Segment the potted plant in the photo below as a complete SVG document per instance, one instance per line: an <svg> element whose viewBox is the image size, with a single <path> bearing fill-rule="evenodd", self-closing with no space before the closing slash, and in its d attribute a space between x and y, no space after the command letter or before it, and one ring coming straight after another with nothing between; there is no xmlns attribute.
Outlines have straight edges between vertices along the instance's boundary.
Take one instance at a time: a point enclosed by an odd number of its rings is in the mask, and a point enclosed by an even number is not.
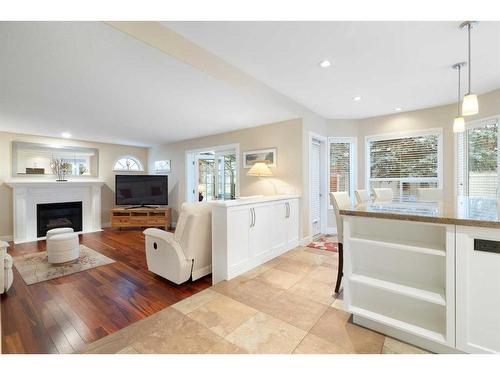
<svg viewBox="0 0 500 375"><path fill-rule="evenodd" d="M64 178L68 175L71 174L72 170L72 166L69 162L64 162L63 159L54 159L54 157L51 161L50 166L53 173L54 174L58 177L56 181L68 181Z"/></svg>

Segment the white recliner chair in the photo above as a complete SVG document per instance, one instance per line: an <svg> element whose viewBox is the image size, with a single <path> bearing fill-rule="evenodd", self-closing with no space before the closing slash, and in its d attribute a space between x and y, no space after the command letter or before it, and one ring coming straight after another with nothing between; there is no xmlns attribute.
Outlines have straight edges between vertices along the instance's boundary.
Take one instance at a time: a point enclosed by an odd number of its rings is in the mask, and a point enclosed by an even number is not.
<svg viewBox="0 0 500 375"><path fill-rule="evenodd" d="M175 283L180 284L186 281L191 277L195 280L211 273L212 249L211 204L205 202L183 203L174 234L160 229L150 228L145 230L147 264L150 271Z"/></svg>
<svg viewBox="0 0 500 375"><path fill-rule="evenodd" d="M0 295L7 291L11 286L13 282L13 273L12 268L13 264L11 256L7 253L8 243L4 242L5 241L0 241Z"/></svg>

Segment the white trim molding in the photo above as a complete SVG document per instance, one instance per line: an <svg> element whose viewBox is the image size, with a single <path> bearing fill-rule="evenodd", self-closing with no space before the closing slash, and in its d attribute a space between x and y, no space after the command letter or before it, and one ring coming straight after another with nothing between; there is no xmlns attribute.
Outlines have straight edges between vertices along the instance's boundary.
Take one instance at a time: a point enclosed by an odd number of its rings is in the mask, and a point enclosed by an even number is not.
<svg viewBox="0 0 500 375"><path fill-rule="evenodd" d="M36 227L37 229L37 204L48 203L56 203L78 201L82 202L82 233L101 231L101 188L104 182L95 180L58 182L52 181L48 182L23 180L21 181L9 181L5 183L13 189L13 212L14 234L14 243L20 243L38 240Z"/></svg>
<svg viewBox="0 0 500 375"><path fill-rule="evenodd" d="M309 205L307 229L310 237L312 238L313 227L312 218L312 188L311 190L312 182L311 180L312 176L312 143L314 139L320 142L320 192L321 196L320 205L320 214L321 220L320 233L324 233L326 230L328 218L329 197L328 190L328 175L329 177L328 168L329 165L328 160L328 138L313 132L308 132L308 165L308 201Z"/></svg>

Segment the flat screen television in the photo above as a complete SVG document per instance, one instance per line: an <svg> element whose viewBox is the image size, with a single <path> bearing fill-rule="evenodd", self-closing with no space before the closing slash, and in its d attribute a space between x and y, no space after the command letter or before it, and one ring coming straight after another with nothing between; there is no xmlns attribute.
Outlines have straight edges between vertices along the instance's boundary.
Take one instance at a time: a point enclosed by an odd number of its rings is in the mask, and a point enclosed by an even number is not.
<svg viewBox="0 0 500 375"><path fill-rule="evenodd" d="M116 175L115 182L115 187L116 205L121 205L138 206L142 207L150 205L168 205L168 176L162 175Z"/></svg>

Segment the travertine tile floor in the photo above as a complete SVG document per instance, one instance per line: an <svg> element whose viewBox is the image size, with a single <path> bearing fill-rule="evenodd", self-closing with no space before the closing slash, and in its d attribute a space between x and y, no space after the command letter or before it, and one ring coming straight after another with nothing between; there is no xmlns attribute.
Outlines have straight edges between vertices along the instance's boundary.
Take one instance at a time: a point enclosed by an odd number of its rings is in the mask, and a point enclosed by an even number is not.
<svg viewBox="0 0 500 375"><path fill-rule="evenodd" d="M344 311L341 297L335 300L333 293L337 262L337 253L303 247L299 247L235 279L215 285L151 316L87 346L84 353L295 353L299 354L316 353L330 354L341 353L403 353L414 354L427 352L352 323L350 314Z"/></svg>

